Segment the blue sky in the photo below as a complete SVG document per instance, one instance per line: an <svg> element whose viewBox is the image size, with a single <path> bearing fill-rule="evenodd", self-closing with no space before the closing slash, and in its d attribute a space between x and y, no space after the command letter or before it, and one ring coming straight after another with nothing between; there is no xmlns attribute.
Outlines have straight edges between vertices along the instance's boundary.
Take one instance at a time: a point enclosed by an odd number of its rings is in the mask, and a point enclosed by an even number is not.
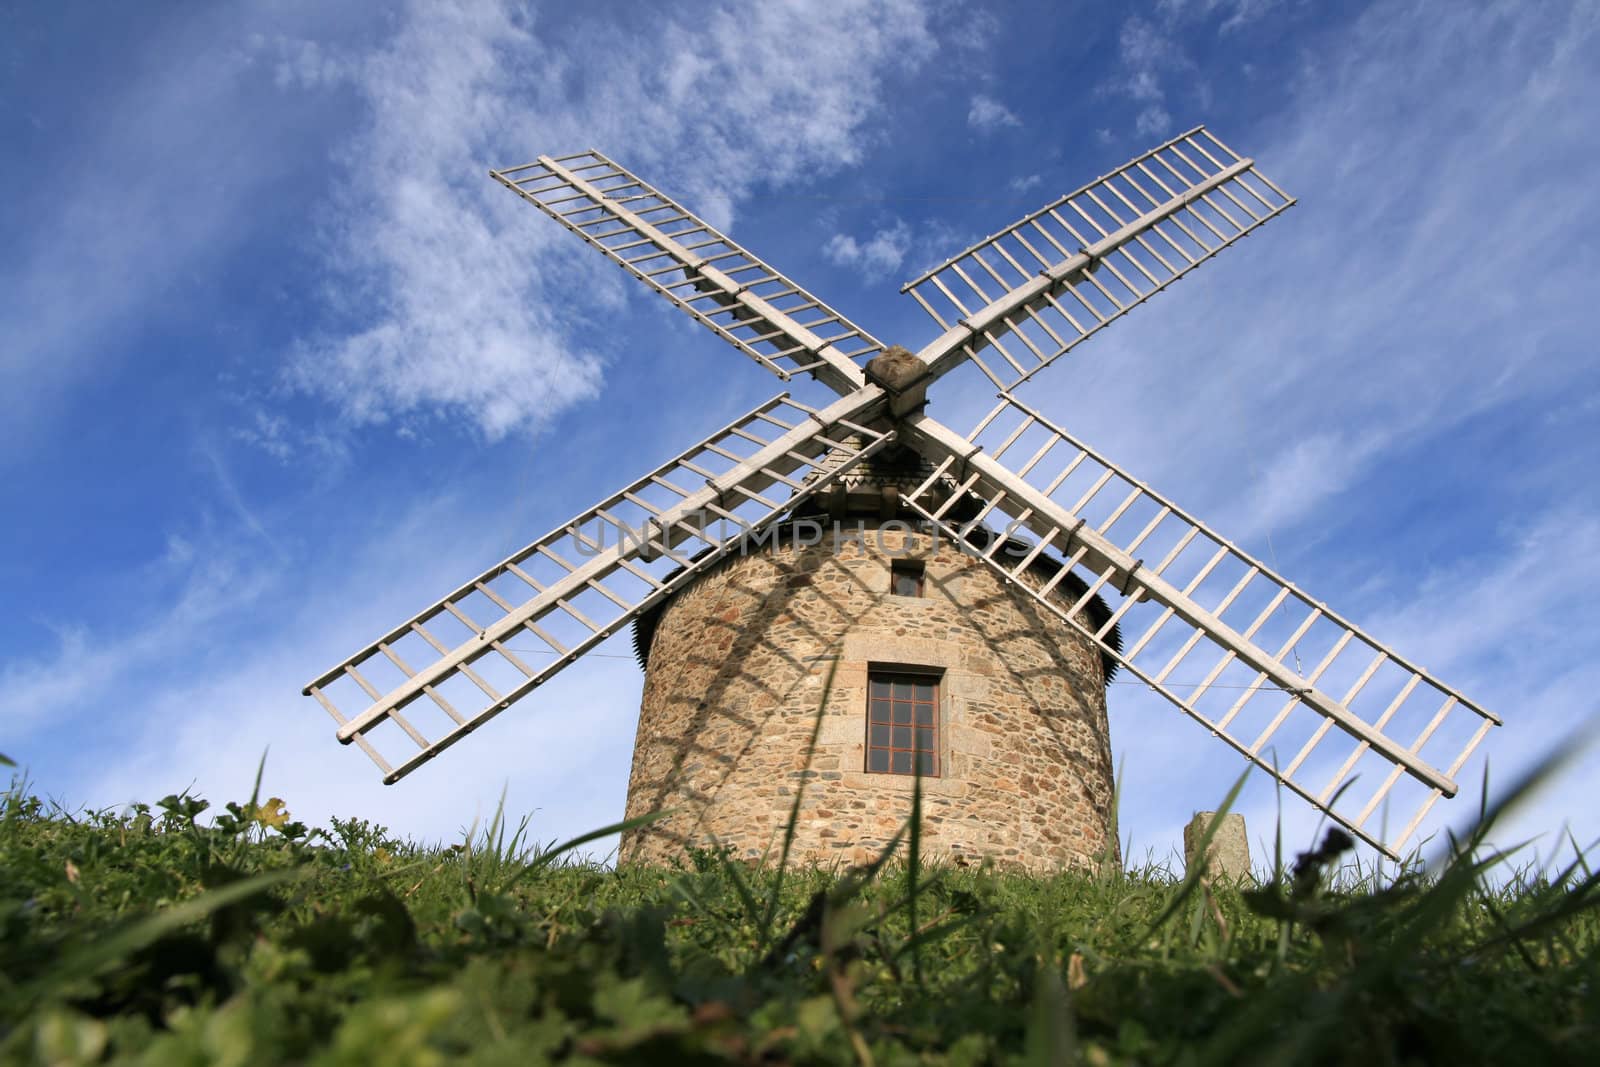
<svg viewBox="0 0 1600 1067"><path fill-rule="evenodd" d="M0 39L0 338L0 468L11 492L0 534L0 749L25 763L40 789L73 803L120 804L193 785L216 802L245 794L268 746L265 787L307 820L359 814L420 837L450 837L506 796L549 839L620 817L641 677L620 639L422 771L389 788L299 689L306 680L439 595L776 391L771 378L488 179L487 169L596 146L676 196L885 340L920 347L935 331L898 284L1042 203L1201 121L1300 200L1299 206L1038 377L1023 396L1373 633L1503 715L1482 749L1498 782L1593 719L1600 647L1600 375L1591 323L1600 274L1599 8L1588 2L1327 5L1291 0L1172 0L1127 4L824 3L511 5L11 6ZM1111 690L1113 742L1124 768L1123 834L1134 856L1167 856L1190 812L1217 802L1242 764L1158 699L1128 685ZM1591 754L1525 812L1515 830L1600 836ZM932 413L962 430L992 398L949 379ZM1258 844L1273 826L1275 797L1263 779L1242 802ZM1289 798L1284 822L1291 847L1311 837L1315 815ZM1437 807L1432 829L1471 816L1466 799ZM1474 794L1482 763L1460 776Z"/></svg>

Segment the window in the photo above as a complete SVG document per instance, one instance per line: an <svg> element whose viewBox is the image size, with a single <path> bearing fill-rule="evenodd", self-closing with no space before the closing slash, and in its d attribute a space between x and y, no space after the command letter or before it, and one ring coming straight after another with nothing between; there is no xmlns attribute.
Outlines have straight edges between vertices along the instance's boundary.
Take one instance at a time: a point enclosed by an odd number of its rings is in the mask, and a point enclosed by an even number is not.
<svg viewBox="0 0 1600 1067"><path fill-rule="evenodd" d="M919 761L923 776L939 776L938 741L938 677L932 674L893 670L870 670L866 759L866 771L908 775L916 773L914 760Z"/></svg>
<svg viewBox="0 0 1600 1067"><path fill-rule="evenodd" d="M898 560L891 562L891 577L890 592L895 595L920 598L923 594L924 564L920 561Z"/></svg>

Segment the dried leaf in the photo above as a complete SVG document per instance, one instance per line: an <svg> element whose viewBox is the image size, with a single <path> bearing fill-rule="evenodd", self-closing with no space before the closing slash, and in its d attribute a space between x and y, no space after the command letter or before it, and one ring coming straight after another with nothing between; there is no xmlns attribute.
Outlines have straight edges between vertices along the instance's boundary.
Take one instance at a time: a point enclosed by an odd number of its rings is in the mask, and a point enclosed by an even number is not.
<svg viewBox="0 0 1600 1067"><path fill-rule="evenodd" d="M1079 953L1073 952L1069 958L1067 970L1067 983L1069 990L1079 990L1088 983L1083 956Z"/></svg>
<svg viewBox="0 0 1600 1067"><path fill-rule="evenodd" d="M288 821L290 814L281 798L273 797L262 803L253 807L251 818L260 825L267 828L282 828Z"/></svg>

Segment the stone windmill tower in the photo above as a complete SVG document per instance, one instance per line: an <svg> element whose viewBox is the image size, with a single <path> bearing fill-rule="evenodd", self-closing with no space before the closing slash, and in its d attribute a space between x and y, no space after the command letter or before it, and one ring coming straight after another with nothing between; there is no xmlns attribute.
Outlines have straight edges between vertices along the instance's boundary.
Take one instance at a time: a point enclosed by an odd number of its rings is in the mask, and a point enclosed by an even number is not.
<svg viewBox="0 0 1600 1067"><path fill-rule="evenodd" d="M668 808L674 814L624 839L623 860L665 861L688 845L721 844L753 859L774 850L799 799L793 854L811 859L863 863L888 843L907 819L915 774L922 774L924 848L945 854L995 857L1039 867L1091 862L1116 855L1112 767L1104 689L1117 661L1033 598L1040 591L1064 613L1087 588L1052 555L1037 553L1017 582L1005 582L977 557L991 548L1014 561L1032 547L973 523L979 501L952 501L950 483L924 493L926 502L964 515L964 539L943 535L898 501L934 473L914 450L885 450L859 464L795 511L767 542L732 554L635 623L635 646L646 675L629 792L628 817ZM1091 596L1085 616L1097 629L1111 614L1102 599Z"/></svg>
<svg viewBox="0 0 1600 1067"><path fill-rule="evenodd" d="M470 581L306 686L336 721L339 741L359 745L394 783L517 702L574 659L631 625L647 674L629 793L630 815L669 806L674 814L623 841L623 859L661 860L690 845L720 843L757 857L771 846L804 783L796 842L802 855L853 860L894 836L920 780L929 848L1051 867L1116 855L1105 686L1114 669L1164 695L1187 717L1369 844L1395 857L1497 719L1333 613L1026 404L1013 391L1076 345L1294 203L1254 167L1199 127L1012 224L904 287L934 319L940 334L916 353L884 345L687 210L596 151L538 161L491 174L785 382L806 374L837 396L817 407L782 393ZM926 413L928 386L970 362L998 388L998 402L970 434L954 432Z"/></svg>

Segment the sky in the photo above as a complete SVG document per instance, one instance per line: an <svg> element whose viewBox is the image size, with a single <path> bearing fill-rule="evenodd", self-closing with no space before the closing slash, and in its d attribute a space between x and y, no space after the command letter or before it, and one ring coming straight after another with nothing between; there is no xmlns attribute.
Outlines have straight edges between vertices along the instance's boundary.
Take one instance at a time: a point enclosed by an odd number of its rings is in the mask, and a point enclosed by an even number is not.
<svg viewBox="0 0 1600 1067"><path fill-rule="evenodd" d="M930 0L661 4L329 4L289 1L235 5L0 5L0 473L8 487L0 555L0 750L23 764L35 789L70 805L120 805L189 788L216 802L247 797L264 754L263 788L306 822L361 816L422 840L453 840L501 802L547 841L621 818L642 678L622 635L402 784L389 787L300 687L395 623L776 392L779 383L487 177L488 169L596 147L682 201L884 340L917 349L938 331L898 286L1047 201L1201 122L1300 201L1296 207L1037 376L1021 396L1331 606L1503 717L1424 833L1470 822L1487 772L1491 791L1559 746L1574 759L1502 832L1542 858L1600 838L1593 734L1600 676L1600 372L1590 318L1600 287L1599 3L1321 3L1293 0L977 4ZM1139 685L1120 684L1109 693L1125 855L1169 860L1191 813L1216 806L1244 763ZM1258 859L1272 847L1280 799L1259 773L1240 798ZM949 378L934 390L931 414L964 432L993 396ZM1281 801L1285 848L1310 847L1317 814L1292 796Z"/></svg>

